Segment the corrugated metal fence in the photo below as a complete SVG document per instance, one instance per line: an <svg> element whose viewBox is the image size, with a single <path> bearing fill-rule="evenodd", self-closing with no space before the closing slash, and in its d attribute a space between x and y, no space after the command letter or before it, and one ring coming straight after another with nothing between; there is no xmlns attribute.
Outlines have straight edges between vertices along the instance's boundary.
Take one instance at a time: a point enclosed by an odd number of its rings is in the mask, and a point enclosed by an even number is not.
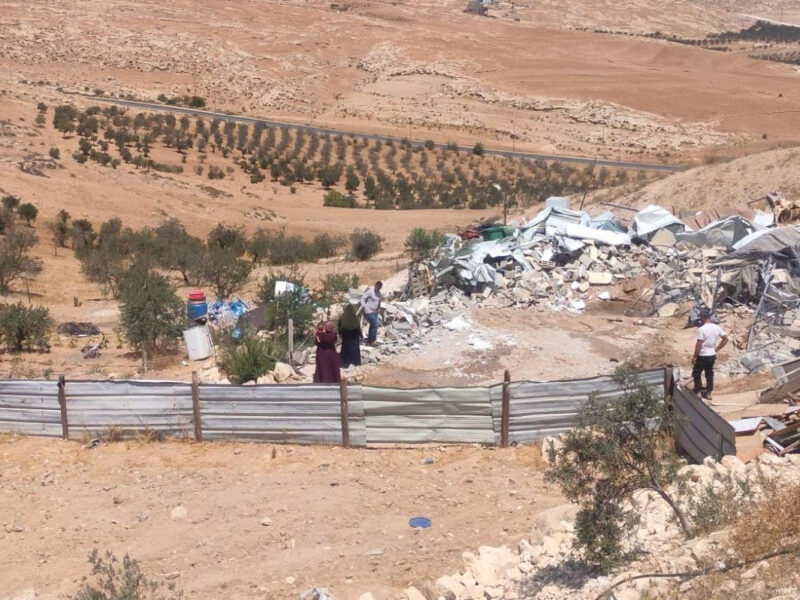
<svg viewBox="0 0 800 600"><path fill-rule="evenodd" d="M17 432L23 434L74 438L107 436L112 430L123 436L143 435L155 432L177 436L212 440L229 439L266 441L276 443L364 445L426 443L475 443L493 445L530 442L563 432L572 426L579 410L592 392L609 399L622 394L613 377L607 377L551 382L510 382L489 387L396 389L357 385L288 385L238 386L159 381L52 381L0 381L0 433ZM683 396L676 393L679 413L694 423L699 419L712 425L694 424L699 431L724 430L727 442L727 430L709 415L714 413L707 407L684 408ZM658 368L639 373L642 381L654 386L670 386L672 369ZM696 456L691 443L696 436L686 437L687 451ZM709 451L703 445L699 452Z"/></svg>
<svg viewBox="0 0 800 600"><path fill-rule="evenodd" d="M726 420L716 413L695 394L678 386L674 389L673 400L673 408L675 415L675 438L680 445L696 462L701 463L707 455L719 460L725 455L736 454L735 434L734 429Z"/></svg>

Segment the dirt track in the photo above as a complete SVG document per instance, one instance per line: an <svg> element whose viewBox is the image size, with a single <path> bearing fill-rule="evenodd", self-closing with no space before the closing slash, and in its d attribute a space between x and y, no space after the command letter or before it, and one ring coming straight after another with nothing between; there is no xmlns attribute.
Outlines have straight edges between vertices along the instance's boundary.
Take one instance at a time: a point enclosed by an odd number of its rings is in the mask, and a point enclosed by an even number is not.
<svg viewBox="0 0 800 600"><path fill-rule="evenodd" d="M0 437L0 592L0 600L34 589L39 600L53 599L74 593L89 570L86 558L94 547L139 559L148 575L177 581L187 597L203 600L223 598L283 600L313 586L330 587L340 600L353 600L368 590L379 600L390 598L414 581L426 581L461 567L461 553L483 544L511 544L528 534L535 514L562 501L542 485L540 452L534 446L501 450L466 447L369 450L275 446L275 458L270 445L119 442L90 449L78 443L55 440ZM419 532L408 527L409 517L425 515L433 520L433 528ZM179 505L185 509L185 519L170 516ZM272 524L261 525L266 516Z"/></svg>

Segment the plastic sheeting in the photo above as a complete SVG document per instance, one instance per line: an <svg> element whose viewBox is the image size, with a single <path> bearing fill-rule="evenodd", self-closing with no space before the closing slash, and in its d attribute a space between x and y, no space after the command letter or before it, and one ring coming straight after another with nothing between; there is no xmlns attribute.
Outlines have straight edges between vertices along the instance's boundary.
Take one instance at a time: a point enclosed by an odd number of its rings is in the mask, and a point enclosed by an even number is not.
<svg viewBox="0 0 800 600"><path fill-rule="evenodd" d="M632 224L631 229L632 235L648 239L651 234L661 229L667 228L674 232L683 231L687 228L680 220L665 209L659 206L654 205L650 205L637 213Z"/></svg>
<svg viewBox="0 0 800 600"><path fill-rule="evenodd" d="M734 258L744 258L753 259L766 258L773 255L789 260L800 258L800 230L796 227L778 227L778 228L756 231L743 238L733 245L734 250L729 257Z"/></svg>
<svg viewBox="0 0 800 600"><path fill-rule="evenodd" d="M729 250L734 244L755 231L753 225L745 218L738 216L732 216L713 222L698 231L690 232L681 232L676 234L676 241L698 247L724 247Z"/></svg>

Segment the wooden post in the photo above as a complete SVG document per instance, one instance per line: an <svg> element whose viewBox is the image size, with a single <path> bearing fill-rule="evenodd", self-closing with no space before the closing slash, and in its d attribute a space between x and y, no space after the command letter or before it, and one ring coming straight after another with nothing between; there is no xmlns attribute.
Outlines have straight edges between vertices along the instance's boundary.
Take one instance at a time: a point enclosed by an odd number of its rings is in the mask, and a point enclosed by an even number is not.
<svg viewBox="0 0 800 600"><path fill-rule="evenodd" d="M340 409L341 419L342 441L342 446L345 448L350 448L349 419L349 410L346 380L342 379L340 381Z"/></svg>
<svg viewBox="0 0 800 600"><path fill-rule="evenodd" d="M501 432L501 447L505 448L508 447L509 441L509 428L510 406L510 384L511 380L509 370L505 370L502 392Z"/></svg>
<svg viewBox="0 0 800 600"><path fill-rule="evenodd" d="M664 379L664 394L666 400L673 397L674 389L673 364L665 366Z"/></svg>
<svg viewBox="0 0 800 600"><path fill-rule="evenodd" d="M293 342L294 334L294 327L293 318L288 318L287 337L288 350L289 358L289 362L290 366L294 367L293 358L293 354L294 346Z"/></svg>
<svg viewBox="0 0 800 600"><path fill-rule="evenodd" d="M197 372L193 370L192 375L191 392L192 390L193 417L195 437L196 441L201 442L203 438L202 432L201 416L199 398L199 378Z"/></svg>
<svg viewBox="0 0 800 600"><path fill-rule="evenodd" d="M58 389L58 400L60 408L62 431L62 438L66 440L68 437L69 429L65 389L65 376L61 375L57 383Z"/></svg>

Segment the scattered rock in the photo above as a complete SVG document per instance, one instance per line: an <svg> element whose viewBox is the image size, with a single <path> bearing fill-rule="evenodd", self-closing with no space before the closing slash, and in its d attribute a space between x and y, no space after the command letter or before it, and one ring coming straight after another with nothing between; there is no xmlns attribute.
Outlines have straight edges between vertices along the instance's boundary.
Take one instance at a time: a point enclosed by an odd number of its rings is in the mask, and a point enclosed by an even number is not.
<svg viewBox="0 0 800 600"><path fill-rule="evenodd" d="M182 505L178 505L172 509L170 514L171 518L175 520L179 520L186 519L188 515L187 511Z"/></svg>

